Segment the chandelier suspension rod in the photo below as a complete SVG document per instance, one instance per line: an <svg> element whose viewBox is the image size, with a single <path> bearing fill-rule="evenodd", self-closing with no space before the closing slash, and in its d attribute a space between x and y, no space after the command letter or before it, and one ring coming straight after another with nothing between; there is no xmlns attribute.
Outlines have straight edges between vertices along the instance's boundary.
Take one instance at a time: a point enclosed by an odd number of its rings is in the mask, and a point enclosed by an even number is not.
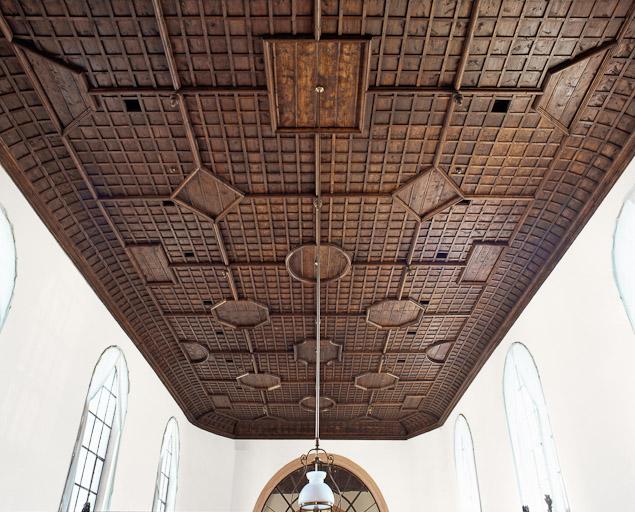
<svg viewBox="0 0 635 512"><path fill-rule="evenodd" d="M320 250L321 230L321 209L322 203L321 194L320 171L320 163L321 145L320 134L315 134L315 189L316 193L315 202L315 216L316 214L315 227L316 253L315 260L316 290L315 296L316 304L316 379L315 398L316 402L315 406L316 410L315 417L315 434L316 448L319 448L320 428L320 380L321 346L321 280L320 276L321 272ZM319 93L318 95L318 112L319 110Z"/></svg>

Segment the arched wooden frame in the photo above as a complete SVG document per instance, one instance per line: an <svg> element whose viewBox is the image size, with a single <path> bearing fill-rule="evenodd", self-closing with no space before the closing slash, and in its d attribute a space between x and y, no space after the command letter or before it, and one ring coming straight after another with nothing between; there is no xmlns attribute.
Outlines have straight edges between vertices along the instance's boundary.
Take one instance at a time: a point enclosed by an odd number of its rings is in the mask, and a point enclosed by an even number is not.
<svg viewBox="0 0 635 512"><path fill-rule="evenodd" d="M376 502L379 512L390 512L382 494L377 485L370 475L360 466L351 460L343 456L332 454L333 458L333 464L347 470L364 483L372 495ZM264 505L278 483L279 483L292 473L302 467L302 463L299 457L288 463L275 473L273 477L266 484L260 494L254 507L253 512L262 512Z"/></svg>

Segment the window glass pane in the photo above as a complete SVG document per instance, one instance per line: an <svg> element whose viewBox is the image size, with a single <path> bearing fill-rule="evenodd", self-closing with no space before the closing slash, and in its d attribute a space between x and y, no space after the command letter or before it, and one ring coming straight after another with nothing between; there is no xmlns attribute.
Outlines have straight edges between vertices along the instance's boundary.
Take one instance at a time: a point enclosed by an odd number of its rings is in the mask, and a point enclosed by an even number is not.
<svg viewBox="0 0 635 512"><path fill-rule="evenodd" d="M85 429L82 436L82 445L80 449L80 456L75 471L72 495L77 495L76 503L70 502L70 510L81 511L86 502L89 501L94 505L101 481L101 475L112 432L112 428L106 424L106 420L112 423L112 418L107 417L110 410L116 408L116 402L115 387L117 375L116 369L113 367L103 384L89 401ZM108 404L112 402L112 407Z"/></svg>
<svg viewBox="0 0 635 512"><path fill-rule="evenodd" d="M463 415L459 415L455 425L455 445L454 449L455 457L455 463L459 490L460 512L481 512L481 506L473 443L470 430L467 421Z"/></svg>
<svg viewBox="0 0 635 512"><path fill-rule="evenodd" d="M633 189L625 201L617 221L614 235L613 256L614 276L625 308L630 320L632 326L635 330L635 266L633 263L635 260L635 189Z"/></svg>
<svg viewBox="0 0 635 512"><path fill-rule="evenodd" d="M90 489L92 477L95 465L96 457L94 453L89 452L86 458L86 461L81 478L80 483L81 486L87 489Z"/></svg>
<svg viewBox="0 0 635 512"><path fill-rule="evenodd" d="M69 510L75 510L76 503L77 503L79 487L75 486L74 486L72 490L71 496L69 504Z"/></svg>
<svg viewBox="0 0 635 512"><path fill-rule="evenodd" d="M98 488L98 484L100 480L103 467L103 460L102 460L98 458L96 461L95 468L92 481L92 488Z"/></svg>
<svg viewBox="0 0 635 512"><path fill-rule="evenodd" d="M569 512L569 506L557 456L555 445L539 375L532 357L524 345L516 343L511 346L506 359L504 375L504 394L507 419L522 505L529 507L530 511L547 509L550 501L553 512Z"/></svg>
<svg viewBox="0 0 635 512"><path fill-rule="evenodd" d="M90 510L93 511L95 510L96 494L92 493L89 493L88 501L90 504Z"/></svg>
<svg viewBox="0 0 635 512"><path fill-rule="evenodd" d="M4 210L0 205L0 330L3 325L8 313L14 288L16 276L16 260L15 243L12 228Z"/></svg>
<svg viewBox="0 0 635 512"><path fill-rule="evenodd" d="M85 445L91 452L96 453L98 449L99 442L101 435L103 427L103 423L99 419L95 419L95 415L94 417L90 412L89 416L93 418L93 429L89 432L87 432L89 437L88 437L86 445Z"/></svg>
<svg viewBox="0 0 635 512"><path fill-rule="evenodd" d="M88 500L88 492L87 490L83 488L79 488L78 493L77 501L74 508L75 512L81 512L82 509L84 505Z"/></svg>

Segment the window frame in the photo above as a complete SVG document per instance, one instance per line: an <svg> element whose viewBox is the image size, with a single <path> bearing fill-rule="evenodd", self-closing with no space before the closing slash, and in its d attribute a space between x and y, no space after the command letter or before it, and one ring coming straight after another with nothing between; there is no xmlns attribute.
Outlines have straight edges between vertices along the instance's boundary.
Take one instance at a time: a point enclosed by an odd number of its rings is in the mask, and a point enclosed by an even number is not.
<svg viewBox="0 0 635 512"><path fill-rule="evenodd" d="M532 492L540 488L540 495L546 497L544 479L548 479L550 495L553 500L553 512L570 512L571 510L559 459L541 378L535 359L524 343L514 342L510 346L505 357L503 376L503 399L506 419L520 501L522 506L529 506L532 511L532 500L527 500L530 494L535 499ZM513 356L521 352L527 365L524 369L532 373L524 375L534 379L534 394L530 393L528 382L523 381L520 389L526 389L534 406L534 411L522 410L525 421L517 417L522 407L522 397L517 390L513 398L509 395L508 383L510 378L521 379L518 369L520 361ZM532 432L540 442L531 446L531 441L522 435L521 427L530 428L535 422L527 421L527 416L531 414L540 425L538 429L540 433ZM538 445L544 458L544 474L539 476L540 469L535 462L535 457L528 457ZM523 478L529 474L539 475L529 482ZM514 375L508 378L512 363L514 366ZM554 492L554 483L558 486L559 497ZM534 460L530 467L526 460ZM515 413L509 412L515 407Z"/></svg>
<svg viewBox="0 0 635 512"><path fill-rule="evenodd" d="M8 317L11 309L16 287L18 273L17 254L17 250L14 227L4 206L0 203L0 217L5 221L8 228L9 238L11 247L8 253L13 253L13 271L12 282L9 283L10 291L8 295L8 300L6 306L3 311L0 309L0 333L1 333Z"/></svg>
<svg viewBox="0 0 635 512"><path fill-rule="evenodd" d="M455 471L459 493L459 509L463 512L467 512L482 511L482 506L478 473L473 438L469 423L463 414L459 414L455 420L454 431L454 455ZM470 470L473 474L470 479L470 483L462 479L463 471L459 472L459 453L457 449L459 439L459 433L462 437L462 440L467 440L468 444L467 448L471 455L469 459ZM468 502L470 495L467 493L466 484L473 484L476 492L476 501L472 502ZM464 470L469 468L461 468Z"/></svg>
<svg viewBox="0 0 635 512"><path fill-rule="evenodd" d="M89 421L89 415L93 414L90 408L91 401L98 396L108 379L113 378L112 386L116 387L117 391L116 402L114 407L112 424L105 453L98 485L96 491L95 503L91 510L109 510L121 436L127 411L127 398L129 387L129 378L126 360L122 350L116 346L111 346L102 352L93 370L85 398L79 427L59 507L59 512L70 512L78 509L71 508L73 493L78 478L78 472L85 434Z"/></svg>
<svg viewBox="0 0 635 512"><path fill-rule="evenodd" d="M635 226L635 186L626 194L621 206L615 222L615 226L613 231L611 251L611 262L613 278L622 304L632 329L635 333L635 289L628 294L626 293L625 284L618 274L616 255L616 249L621 241L617 239L620 234L621 224L626 208L633 209L629 213L634 216L633 223ZM632 305L625 299L627 295L632 297ZM635 250L633 255L635 258Z"/></svg>
<svg viewBox="0 0 635 512"><path fill-rule="evenodd" d="M178 472L180 457L180 440L178 423L175 417L171 417L166 424L163 435L162 440L153 499L152 508L152 512L173 512L175 509L176 496L178 487ZM165 486L165 502L162 498L161 491L164 480L168 480ZM166 465L165 458L169 454L170 459L167 465L168 472L163 471Z"/></svg>

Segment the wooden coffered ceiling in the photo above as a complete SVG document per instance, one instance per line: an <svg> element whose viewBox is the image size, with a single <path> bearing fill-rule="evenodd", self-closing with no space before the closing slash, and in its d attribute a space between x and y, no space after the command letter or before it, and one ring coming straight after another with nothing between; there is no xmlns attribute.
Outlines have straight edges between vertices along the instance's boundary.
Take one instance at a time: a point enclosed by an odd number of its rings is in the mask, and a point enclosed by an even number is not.
<svg viewBox="0 0 635 512"><path fill-rule="evenodd" d="M192 423L210 431L235 438L291 438L312 436L315 329L316 210L319 214L323 288L322 348L329 360L323 369L323 437L404 439L438 427L632 157L635 114L633 5L629 1L375 0L134 1L1 0L0 156L5 168L169 389Z"/></svg>

